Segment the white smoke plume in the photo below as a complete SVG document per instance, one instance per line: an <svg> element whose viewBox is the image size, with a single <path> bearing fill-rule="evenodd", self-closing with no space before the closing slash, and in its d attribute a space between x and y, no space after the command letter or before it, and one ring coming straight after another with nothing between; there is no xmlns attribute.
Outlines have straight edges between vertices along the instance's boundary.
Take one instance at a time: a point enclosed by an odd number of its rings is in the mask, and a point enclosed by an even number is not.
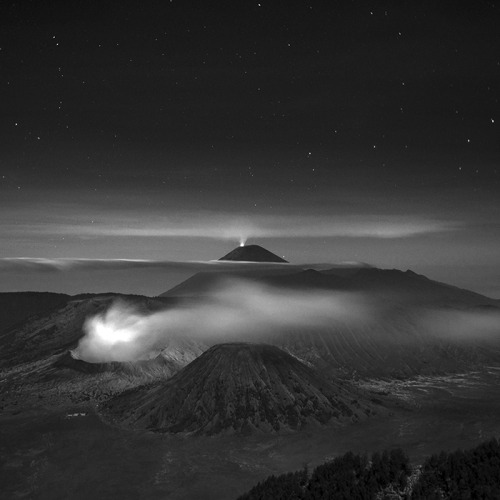
<svg viewBox="0 0 500 500"><path fill-rule="evenodd" d="M242 341L263 340L271 333L294 327L316 328L337 322L354 325L368 320L372 305L360 295L346 292L311 291L296 291L280 289L239 279L228 279L203 298L190 305L175 306L163 311L146 314L139 313L132 305L117 300L105 313L88 318L84 326L85 334L74 353L77 357L91 362L130 361L147 358L153 355L171 340L177 338L197 339L209 343L238 340Z"/></svg>
<svg viewBox="0 0 500 500"><path fill-rule="evenodd" d="M500 344L500 309L495 307L464 310L416 306L409 295L404 306L411 321L411 327L404 321L395 323L385 332L388 308L395 303L389 296L375 298L369 294L339 291L297 290L278 288L242 279L228 278L201 298L154 313L142 313L129 303L118 300L104 313L88 318L84 326L85 333L73 355L90 362L131 361L150 358L171 342L198 341L206 345L230 341L266 342L276 333L282 334L302 328L307 332L328 328L330 334L352 335L368 324L377 324L377 338L371 338L375 342L406 342L429 342L433 339L457 342L493 341ZM396 326L400 330L395 340L389 332ZM362 335L356 340L363 343L366 339Z"/></svg>

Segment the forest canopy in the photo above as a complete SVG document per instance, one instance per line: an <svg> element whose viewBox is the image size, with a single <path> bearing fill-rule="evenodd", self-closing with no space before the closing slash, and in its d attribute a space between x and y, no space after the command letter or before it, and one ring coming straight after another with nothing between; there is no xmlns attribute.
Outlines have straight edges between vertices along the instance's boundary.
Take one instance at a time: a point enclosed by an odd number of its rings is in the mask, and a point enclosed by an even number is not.
<svg viewBox="0 0 500 500"><path fill-rule="evenodd" d="M325 499L352 500L385 499L426 500L451 499L455 500L500 498L500 442L496 439L492 439L472 449L449 452L442 451L427 458L421 466L412 467L405 452L400 448L373 453L370 457L349 452L317 467L310 474L307 468L300 471L270 477L259 483L244 495L240 496L238 500L314 500Z"/></svg>

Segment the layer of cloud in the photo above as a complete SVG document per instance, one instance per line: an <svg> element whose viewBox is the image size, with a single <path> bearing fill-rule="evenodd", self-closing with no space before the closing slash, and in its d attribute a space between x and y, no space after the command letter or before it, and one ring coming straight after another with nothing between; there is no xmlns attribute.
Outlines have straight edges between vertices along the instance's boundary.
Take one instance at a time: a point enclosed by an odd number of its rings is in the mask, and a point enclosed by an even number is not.
<svg viewBox="0 0 500 500"><path fill-rule="evenodd" d="M444 232L458 229L459 225L450 221L429 220L412 217L407 218L392 216L377 217L369 216L348 217L300 216L277 216L255 217L252 221L244 220L238 221L229 217L220 216L199 221L199 217L184 221L171 221L167 218L154 224L139 224L111 225L95 223L78 226L78 233L82 236L167 237L198 237L239 241L243 243L249 238L275 238L279 237L300 238L341 237L360 238L402 238L416 236L423 234ZM61 226L56 230L60 234L75 234L75 226Z"/></svg>
<svg viewBox="0 0 500 500"><path fill-rule="evenodd" d="M75 258L34 258L23 257L19 258L0 258L0 271L21 271L25 270L44 271L58 271L81 270L95 271L137 269L156 268L164 270L182 270L194 272L209 271L218 271L227 272L268 270L283 269L291 271L302 268L305 266L280 263L264 263L221 261L179 261L136 259L97 259ZM312 265L307 267L324 267L325 264ZM346 266L353 266L353 263L347 263Z"/></svg>
<svg viewBox="0 0 500 500"><path fill-rule="evenodd" d="M148 358L157 354L169 343L200 341L204 346L222 342L272 342L272 338L284 340L284 336L299 331L310 334L316 331L344 339L353 335L360 346L369 339L370 344L382 343L388 348L394 341L400 346L402 341L419 348L432 342L473 343L491 341L497 344L500 340L500 308L494 306L464 310L444 308L421 308L408 297L404 305L406 312L401 318L401 302L394 317L389 314L392 301L369 293L357 292L314 290L292 290L234 278L226 278L196 301L188 301L154 313L141 313L130 303L118 300L105 312L88 318L84 326L85 335L74 352L75 356L90 362L131 361ZM396 324L399 331L395 339L392 333ZM367 327L371 333L366 337Z"/></svg>
<svg viewBox="0 0 500 500"><path fill-rule="evenodd" d="M289 264L291 263L221 261L217 260L205 261L181 261L138 259L98 259L76 258L39 258L20 257L16 258L0 258L0 271L11 271L16 272L31 271L52 272L76 270L93 271L119 271L123 270L157 268L166 271L173 271L180 270L188 272L248 272L269 271L292 272L307 269L323 270L335 268L358 267L369 267L368 264L355 262Z"/></svg>
<svg viewBox="0 0 500 500"><path fill-rule="evenodd" d="M16 221L15 225L4 221L2 226L7 233L29 235L51 235L65 237L90 238L115 237L164 238L168 237L185 238L206 238L244 242L250 238L331 238L335 237L350 238L378 238L389 239L415 237L420 235L453 231L459 230L463 226L456 221L434 219L412 215L405 216L393 215L329 215L325 214L309 215L294 214L242 216L205 212L181 212L171 216L152 215L146 219L132 215L127 216L117 213L104 215L100 214L76 215L72 217L58 216L38 220L36 225L29 221Z"/></svg>

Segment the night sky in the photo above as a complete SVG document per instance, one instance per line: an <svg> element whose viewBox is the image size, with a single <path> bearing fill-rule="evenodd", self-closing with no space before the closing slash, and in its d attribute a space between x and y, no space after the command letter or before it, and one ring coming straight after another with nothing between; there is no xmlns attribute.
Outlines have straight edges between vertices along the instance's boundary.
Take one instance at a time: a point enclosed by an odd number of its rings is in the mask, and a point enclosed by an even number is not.
<svg viewBox="0 0 500 500"><path fill-rule="evenodd" d="M270 1L65 1L1 2L0 13L0 290L102 291L109 290L159 294L181 276L171 268L92 271L76 273L40 270L36 261L16 262L17 258L137 259L179 261L218 259L246 238L296 263L360 261L383 267L409 268L441 280L500 298L500 4L492 1Z"/></svg>

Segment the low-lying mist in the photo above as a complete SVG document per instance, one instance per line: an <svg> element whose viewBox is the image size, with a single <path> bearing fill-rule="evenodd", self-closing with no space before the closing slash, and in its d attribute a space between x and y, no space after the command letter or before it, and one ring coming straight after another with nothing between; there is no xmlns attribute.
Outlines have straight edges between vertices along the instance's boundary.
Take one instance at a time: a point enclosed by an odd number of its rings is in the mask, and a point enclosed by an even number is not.
<svg viewBox="0 0 500 500"><path fill-rule="evenodd" d="M90 362L129 361L148 358L164 346L172 338L198 339L208 343L231 341L264 341L270 332L284 331L289 327L319 328L340 320L343 324L356 325L369 320L372 314L372 306L362 295L348 292L313 291L297 291L273 287L241 279L227 279L194 303L170 307L163 311L146 314L139 313L134 306L119 299L104 313L88 318L83 326L85 334L74 353L78 357Z"/></svg>
<svg viewBox="0 0 500 500"><path fill-rule="evenodd" d="M500 342L500 309L495 308L487 309L474 309L458 310L443 309L427 311L422 317L422 325L429 333L449 340L470 341L496 340Z"/></svg>
<svg viewBox="0 0 500 500"><path fill-rule="evenodd" d="M398 302L397 316L392 315L390 296L378 297L372 293L319 290L295 290L280 288L242 279L227 279L214 287L204 296L192 302L185 302L161 311L147 314L139 312L133 304L117 299L107 311L87 319L84 325L84 335L73 355L90 362L133 361L153 357L173 341L199 341L206 345L230 341L267 342L277 334L284 335L302 330L307 333L321 331L344 338L362 332L356 339L357 343L372 342L422 343L433 339L462 342L469 341L500 340L500 308L452 309L443 305L424 309L413 304L410 296L404 305L405 317L412 321L397 322L401 315L401 301Z"/></svg>

